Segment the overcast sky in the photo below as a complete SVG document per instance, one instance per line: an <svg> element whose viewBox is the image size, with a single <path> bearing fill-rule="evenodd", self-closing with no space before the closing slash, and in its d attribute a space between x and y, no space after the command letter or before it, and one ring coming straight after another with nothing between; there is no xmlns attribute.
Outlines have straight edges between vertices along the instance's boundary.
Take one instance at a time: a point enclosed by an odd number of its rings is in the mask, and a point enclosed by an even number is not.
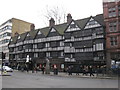
<svg viewBox="0 0 120 90"><path fill-rule="evenodd" d="M71 13L72 17L76 20L76 19L80 19L88 17L92 15L92 16L96 16L95 15L103 13L103 11L102 0L0 0L0 24L1 24L8 20L9 19L14 18L12 17L16 18L29 22L34 23L36 27L37 28L41 28L49 25L44 24L47 22L44 16L45 12L47 6L53 8L51 7L55 7L59 6L57 7L62 8L64 9L66 13Z"/></svg>

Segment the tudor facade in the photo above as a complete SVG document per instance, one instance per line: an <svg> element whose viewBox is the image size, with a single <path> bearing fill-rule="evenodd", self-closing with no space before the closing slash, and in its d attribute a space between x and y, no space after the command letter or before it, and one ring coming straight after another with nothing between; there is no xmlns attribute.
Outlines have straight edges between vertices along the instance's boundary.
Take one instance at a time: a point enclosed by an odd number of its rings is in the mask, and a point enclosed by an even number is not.
<svg viewBox="0 0 120 90"><path fill-rule="evenodd" d="M65 56L65 60L66 62L70 62L85 65L85 64L88 65L90 64L91 65L98 63L101 64L105 64L105 36L104 38L105 33L104 22L100 22L99 20L100 16L102 20L104 16L100 15L99 16L86 18L87 19L79 20L75 21L71 19L71 22L67 28L64 33L65 40L64 42L65 46L64 50Z"/></svg>
<svg viewBox="0 0 120 90"><path fill-rule="evenodd" d="M54 19L51 19L50 22L50 26L48 27L36 30L32 30L32 31L19 35L11 38L11 40L9 44L10 54L10 62L13 63L15 62L18 63L22 62L26 62L26 58L28 54L32 60L36 63L39 64L43 64L46 62L46 58L49 58L51 65L53 65L55 64L60 68L62 64L68 65L71 64L91 64L93 65L94 63L101 64L105 64L105 32L103 16L102 14L94 17L91 16L91 17L79 20L73 20L71 15L69 14L68 13L67 19L67 23L62 24L58 25L55 25Z"/></svg>

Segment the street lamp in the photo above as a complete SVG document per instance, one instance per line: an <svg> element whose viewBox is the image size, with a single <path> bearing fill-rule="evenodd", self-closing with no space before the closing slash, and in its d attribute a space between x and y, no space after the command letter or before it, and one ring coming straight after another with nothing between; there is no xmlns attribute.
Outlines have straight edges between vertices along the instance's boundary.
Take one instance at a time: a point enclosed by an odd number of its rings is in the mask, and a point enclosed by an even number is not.
<svg viewBox="0 0 120 90"><path fill-rule="evenodd" d="M50 74L50 64L49 66L50 62L48 58L46 58L46 70L45 68L46 74Z"/></svg>

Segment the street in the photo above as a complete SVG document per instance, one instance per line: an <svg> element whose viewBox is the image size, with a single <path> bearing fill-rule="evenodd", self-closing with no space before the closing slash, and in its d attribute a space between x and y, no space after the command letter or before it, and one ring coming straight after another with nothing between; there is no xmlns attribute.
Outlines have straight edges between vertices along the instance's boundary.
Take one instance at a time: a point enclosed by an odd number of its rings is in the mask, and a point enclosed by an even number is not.
<svg viewBox="0 0 120 90"><path fill-rule="evenodd" d="M18 71L14 71L12 75L13 76L3 76L2 79L2 88L118 88L118 80L116 79L117 80L111 79L104 79L88 78L82 78L74 77L66 76L68 77L60 76L42 75L41 72L35 73L28 72L30 73Z"/></svg>

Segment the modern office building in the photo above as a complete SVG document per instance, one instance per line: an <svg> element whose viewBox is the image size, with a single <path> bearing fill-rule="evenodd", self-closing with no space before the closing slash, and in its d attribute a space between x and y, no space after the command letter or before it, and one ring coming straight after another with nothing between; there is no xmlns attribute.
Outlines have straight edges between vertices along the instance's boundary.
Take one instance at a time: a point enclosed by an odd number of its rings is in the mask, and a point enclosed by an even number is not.
<svg viewBox="0 0 120 90"><path fill-rule="evenodd" d="M12 23L11 19L7 21L0 26L0 52L4 52L6 57L5 57L4 61L5 59L7 63L9 59L9 55L8 44L11 37L12 29Z"/></svg>
<svg viewBox="0 0 120 90"><path fill-rule="evenodd" d="M41 28L42 29L32 30L30 31L11 38L9 45L10 55L10 60L11 64L24 63L26 62L27 55L29 55L30 59L31 60L35 63L38 64L44 64L46 63L46 59L47 57L50 61L51 66L56 65L57 65L58 68L62 69L63 66L74 65L99 65L104 65L105 63L105 26L104 21L103 14L97 15L93 17L93 16L88 17L88 18L77 20L73 20L71 14L68 14L67 18L67 22L62 24L56 25L55 26L55 22L53 18L51 18L49 24L50 22L49 27Z"/></svg>
<svg viewBox="0 0 120 90"><path fill-rule="evenodd" d="M107 2L109 1L104 1L103 3L104 19L106 27L106 50L107 60L107 64L108 68L110 68L112 63L120 63L120 0L114 0L116 1Z"/></svg>
<svg viewBox="0 0 120 90"><path fill-rule="evenodd" d="M34 24L26 22L27 21L20 20L15 18L11 18L13 19L10 19L1 25L0 26L0 52L6 53L5 54L5 58L3 62L7 63L8 61L9 63L9 53L8 44L11 37L11 36L15 36L15 34L20 34L24 32L30 31L30 30L34 29Z"/></svg>

